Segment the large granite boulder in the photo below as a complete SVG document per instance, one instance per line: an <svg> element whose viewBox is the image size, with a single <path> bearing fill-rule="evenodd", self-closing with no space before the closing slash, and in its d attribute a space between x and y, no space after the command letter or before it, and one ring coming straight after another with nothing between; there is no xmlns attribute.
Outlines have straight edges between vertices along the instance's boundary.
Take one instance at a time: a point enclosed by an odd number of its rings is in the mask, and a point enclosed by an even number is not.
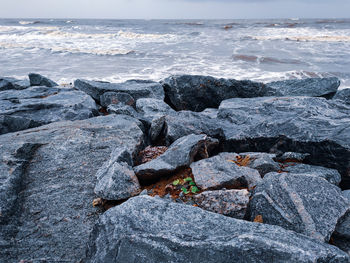
<svg viewBox="0 0 350 263"><path fill-rule="evenodd" d="M205 210L225 215L231 217L239 219L243 219L246 213L248 204L249 202L250 194L247 189L240 190L236 190L222 190L206 191L199 194L193 196L192 199L197 206Z"/></svg>
<svg viewBox="0 0 350 263"><path fill-rule="evenodd" d="M285 173L281 174L275 173L268 173L264 178L262 182L256 187L252 198L249 205L249 216L252 221L258 216L262 216L264 223L276 225L292 230L322 241L328 241L336 226L339 219L343 217L350 208L350 203L342 194L340 189L332 184L321 178L299 174L291 174Z"/></svg>
<svg viewBox="0 0 350 263"><path fill-rule="evenodd" d="M99 114L98 113L96 103L89 96L82 92L71 89L56 87L53 88L40 86L41 87L31 87L24 90L8 90L0 92L0 134L22 130L39 126L54 122L66 120L80 120L90 118Z"/></svg>
<svg viewBox="0 0 350 263"><path fill-rule="evenodd" d="M112 104L122 104L130 106L135 106L135 101L128 93L116 92L104 92L100 97L100 102L101 106L106 107L107 107Z"/></svg>
<svg viewBox="0 0 350 263"><path fill-rule="evenodd" d="M188 75L175 75L163 80L162 84L164 88L166 99L176 110L189 110L198 112L203 110L206 108L217 108L223 100L236 97L241 97L245 98L262 96L266 93L264 84L246 80L240 81L232 79L218 79L210 76Z"/></svg>
<svg viewBox="0 0 350 263"><path fill-rule="evenodd" d="M309 153L308 160L309 164L324 166L336 169L342 174L344 182L350 175L350 106L342 103L336 100L327 100L323 98L301 97L289 97L281 98L265 97L263 98L239 99L230 99L222 102L219 108L217 124L221 124L225 139L224 150L239 152L254 151L258 151L280 153L293 151L298 152Z"/></svg>
<svg viewBox="0 0 350 263"><path fill-rule="evenodd" d="M31 73L28 75L30 82L30 86L39 86L54 87L59 85L55 82L49 79L48 78L36 73Z"/></svg>
<svg viewBox="0 0 350 263"><path fill-rule="evenodd" d="M348 212L344 217L339 220L335 230L332 236L332 240L334 245L335 245L350 255L350 212Z"/></svg>
<svg viewBox="0 0 350 263"><path fill-rule="evenodd" d="M27 88L30 86L30 82L27 80L19 80L14 78L8 77L0 77L0 91L15 89L16 90L22 90Z"/></svg>
<svg viewBox="0 0 350 263"><path fill-rule="evenodd" d="M133 164L133 159L132 154L134 154L125 148L117 147L112 153L110 159L104 163L98 171L96 175L97 181L94 192L100 197L107 200L122 200L138 194L141 192L141 187L137 178L132 168Z"/></svg>
<svg viewBox="0 0 350 263"><path fill-rule="evenodd" d="M153 180L157 179L166 174L172 173L181 168L187 167L195 160L209 157L208 153L219 144L218 140L211 138L204 134L198 135L192 134L181 138L174 142L165 152L155 159L148 162L135 167L134 166L134 170L138 178L142 180Z"/></svg>
<svg viewBox="0 0 350 263"><path fill-rule="evenodd" d="M111 115L72 122L59 122L24 131L2 135L0 137L0 262L36 262L40 261L53 262L79 262L85 253L85 246L92 228L99 214L92 206L92 202L95 197L94 190L96 179L95 174L102 164L109 159L112 150L118 147L125 147L130 152L137 151L143 141L143 133L139 127L141 124L136 120L122 115Z"/></svg>
<svg viewBox="0 0 350 263"><path fill-rule="evenodd" d="M110 92L125 93L129 94L135 101L140 98L151 98L164 99L164 91L161 85L157 82L150 81L146 80L129 80L125 82L121 83L113 83L97 81L91 81L79 79L74 82L75 88L85 92L98 102L100 102L100 96L106 92Z"/></svg>
<svg viewBox="0 0 350 263"><path fill-rule="evenodd" d="M342 101L348 104L350 104L350 88L346 88L348 89L345 89L337 91L337 92L333 98L333 99L337 99Z"/></svg>
<svg viewBox="0 0 350 263"><path fill-rule="evenodd" d="M142 98L137 100L136 105L136 109L143 117L144 118L151 121L155 118L158 117L172 113L175 114L175 111L167 104L162 100L158 99L150 98Z"/></svg>
<svg viewBox="0 0 350 263"><path fill-rule="evenodd" d="M238 188L252 188L258 184L261 180L260 174L257 170L246 167L241 167L232 160L227 159L227 154L223 157L222 155L218 155L213 157L205 159L192 163L190 167L191 167L194 179L198 187L203 190L209 190L227 188L231 189Z"/></svg>
<svg viewBox="0 0 350 263"><path fill-rule="evenodd" d="M271 82L266 84L269 88L265 96L299 96L320 97L324 97L330 99L336 94L337 90L340 85L340 80L335 77L331 77L327 78L318 78L296 79L292 79L288 80Z"/></svg>
<svg viewBox="0 0 350 263"><path fill-rule="evenodd" d="M102 215L93 230L88 246L86 259L86 263L119 262L125 263L132 262L190 262L194 263L205 262L220 262L224 263L233 262L241 263L274 262L316 262L341 263L350 262L348 255L334 246L316 241L305 236L276 226L249 222L232 218L206 211L196 207L170 202L160 199L147 196L138 196L130 199L121 205L111 209Z"/></svg>

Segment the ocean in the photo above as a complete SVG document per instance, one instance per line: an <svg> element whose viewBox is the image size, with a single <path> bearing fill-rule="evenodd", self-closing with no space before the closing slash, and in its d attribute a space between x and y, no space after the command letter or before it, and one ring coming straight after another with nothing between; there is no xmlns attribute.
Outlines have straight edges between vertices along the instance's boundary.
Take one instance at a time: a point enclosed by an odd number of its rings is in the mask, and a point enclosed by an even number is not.
<svg viewBox="0 0 350 263"><path fill-rule="evenodd" d="M294 78L337 76L342 81L341 88L350 87L350 19L295 19L245 20L133 20L49 19L0 19L0 76L23 78L30 72L40 73L62 84L69 83L78 78L116 82L120 82L130 79L143 79L160 80L173 74L197 74L228 78L247 79L266 82Z"/></svg>

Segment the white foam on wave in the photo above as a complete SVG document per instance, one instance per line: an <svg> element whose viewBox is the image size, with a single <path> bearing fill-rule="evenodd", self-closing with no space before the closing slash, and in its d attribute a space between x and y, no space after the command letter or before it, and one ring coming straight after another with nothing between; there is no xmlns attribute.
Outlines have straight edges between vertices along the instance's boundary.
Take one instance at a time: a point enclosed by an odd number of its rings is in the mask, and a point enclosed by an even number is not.
<svg viewBox="0 0 350 263"><path fill-rule="evenodd" d="M300 41L306 42L308 41L327 42L350 42L350 36L340 35L335 35L311 36L288 36L280 35L278 36L253 36L252 38L256 40L281 40Z"/></svg>

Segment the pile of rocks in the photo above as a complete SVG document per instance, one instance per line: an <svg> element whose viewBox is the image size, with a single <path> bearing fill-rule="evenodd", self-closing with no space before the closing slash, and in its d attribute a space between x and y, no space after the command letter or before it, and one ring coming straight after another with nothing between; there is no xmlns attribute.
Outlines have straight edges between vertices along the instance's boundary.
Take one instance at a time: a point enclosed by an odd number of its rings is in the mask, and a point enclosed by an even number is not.
<svg viewBox="0 0 350 263"><path fill-rule="evenodd" d="M51 80L38 74L29 74L29 81L0 77L0 262L253 262L350 262L350 193L350 147L350 103L348 90L337 90L340 82L335 78L278 81L266 84L255 82L199 76L173 76L160 82L133 80L122 83L76 80L73 86L60 86Z"/></svg>

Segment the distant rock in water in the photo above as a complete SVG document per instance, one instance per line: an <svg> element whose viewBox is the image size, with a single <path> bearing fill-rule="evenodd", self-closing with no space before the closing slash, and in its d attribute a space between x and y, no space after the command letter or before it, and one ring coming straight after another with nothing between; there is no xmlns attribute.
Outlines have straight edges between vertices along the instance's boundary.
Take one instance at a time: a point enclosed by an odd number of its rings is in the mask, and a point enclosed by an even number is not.
<svg viewBox="0 0 350 263"><path fill-rule="evenodd" d="M13 78L6 77L1 78L0 76L0 91L9 90L13 89L16 90L20 90L28 88L30 85L29 81L27 80L20 80Z"/></svg>
<svg viewBox="0 0 350 263"><path fill-rule="evenodd" d="M32 86L39 86L54 87L59 85L55 82L49 79L48 78L36 73L31 73L27 76L29 76L30 84Z"/></svg>
<svg viewBox="0 0 350 263"><path fill-rule="evenodd" d="M266 84L244 80L240 81L232 79L219 79L208 76L188 75L174 75L162 81L165 92L166 99L171 106L177 110L189 110L198 112L208 108L216 108L220 105L221 101L232 98L247 98L273 96L304 96L332 98L340 85L340 81L336 78L313 78L281 81L273 82Z"/></svg>

